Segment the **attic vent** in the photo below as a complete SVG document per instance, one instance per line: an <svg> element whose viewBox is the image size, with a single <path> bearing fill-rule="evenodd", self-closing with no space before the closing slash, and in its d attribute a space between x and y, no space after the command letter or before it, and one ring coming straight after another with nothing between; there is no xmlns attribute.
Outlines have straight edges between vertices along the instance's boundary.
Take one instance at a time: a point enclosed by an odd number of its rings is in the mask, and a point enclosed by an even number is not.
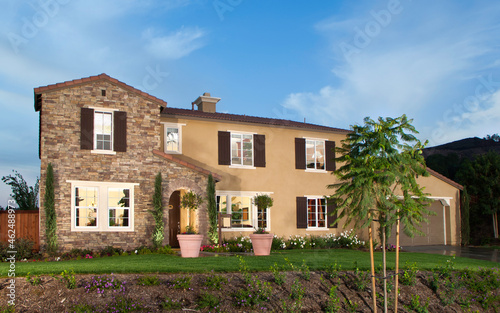
<svg viewBox="0 0 500 313"><path fill-rule="evenodd" d="M101 90L101 94L102 96L106 96L106 90Z"/></svg>

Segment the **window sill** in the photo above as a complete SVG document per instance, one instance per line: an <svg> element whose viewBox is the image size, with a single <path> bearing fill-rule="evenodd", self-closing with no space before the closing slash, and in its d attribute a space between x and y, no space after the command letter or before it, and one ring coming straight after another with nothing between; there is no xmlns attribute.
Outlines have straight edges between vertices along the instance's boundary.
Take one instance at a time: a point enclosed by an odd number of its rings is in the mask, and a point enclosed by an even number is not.
<svg viewBox="0 0 500 313"><path fill-rule="evenodd" d="M89 228L83 227L76 227L71 230L71 231L76 232L134 232L134 231L133 227L129 227L119 228L120 227L112 228L100 229L96 227L87 227Z"/></svg>
<svg viewBox="0 0 500 313"><path fill-rule="evenodd" d="M323 228L307 228L306 231L327 231L330 229L325 227Z"/></svg>
<svg viewBox="0 0 500 313"><path fill-rule="evenodd" d="M93 154L97 154L112 155L116 155L116 152L115 151L105 150L91 150L92 155Z"/></svg>
<svg viewBox="0 0 500 313"><path fill-rule="evenodd" d="M250 229L246 228L222 228L222 231L225 232L251 232L251 233L255 232L255 229L251 228Z"/></svg>
<svg viewBox="0 0 500 313"><path fill-rule="evenodd" d="M230 165L229 168L242 169L256 169L256 167L252 166L236 165Z"/></svg>
<svg viewBox="0 0 500 313"><path fill-rule="evenodd" d="M310 169L306 169L305 172L320 173L328 173L328 171L324 170Z"/></svg>
<svg viewBox="0 0 500 313"><path fill-rule="evenodd" d="M163 152L166 154L175 154L180 155L183 153L179 151L167 151L169 150Z"/></svg>

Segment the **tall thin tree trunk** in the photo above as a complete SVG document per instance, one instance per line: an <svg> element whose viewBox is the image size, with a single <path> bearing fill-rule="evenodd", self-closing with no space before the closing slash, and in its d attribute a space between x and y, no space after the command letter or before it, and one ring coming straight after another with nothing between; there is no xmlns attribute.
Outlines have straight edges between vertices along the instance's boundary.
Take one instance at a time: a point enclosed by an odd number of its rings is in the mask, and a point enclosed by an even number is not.
<svg viewBox="0 0 500 313"><path fill-rule="evenodd" d="M373 309L373 313L377 313L376 291L375 271L374 260L373 236L372 222L369 227L369 242L370 250L371 270L372 289Z"/></svg>
<svg viewBox="0 0 500 313"><path fill-rule="evenodd" d="M498 239L499 235L498 228L498 223L497 214L498 213L494 212L492 218L493 216L493 222L494 238L497 239Z"/></svg>
<svg viewBox="0 0 500 313"><path fill-rule="evenodd" d="M382 226L382 234L383 254L383 276L384 306L384 313L387 313L387 281L386 276L387 278L386 263L386 226Z"/></svg>
<svg viewBox="0 0 500 313"><path fill-rule="evenodd" d="M394 312L397 313L398 305L398 293L399 273L399 249L400 229L400 221L398 217L396 227L396 252L395 273L395 307Z"/></svg>

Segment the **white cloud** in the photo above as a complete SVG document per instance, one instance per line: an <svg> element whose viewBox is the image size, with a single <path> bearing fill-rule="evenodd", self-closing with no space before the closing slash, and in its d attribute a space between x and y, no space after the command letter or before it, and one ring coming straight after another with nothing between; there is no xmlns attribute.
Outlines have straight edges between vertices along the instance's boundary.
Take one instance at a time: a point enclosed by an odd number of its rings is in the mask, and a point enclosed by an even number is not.
<svg viewBox="0 0 500 313"><path fill-rule="evenodd" d="M365 14L366 20L346 16L343 21L337 17L318 22L315 29L327 39L331 52L330 59L336 61L332 65L332 82L321 86L315 91L302 91L289 94L281 104L286 108L295 110L309 121L345 128L352 124L361 123L364 117L397 116L404 114L415 119L414 124L421 132L421 139L433 139L433 144L447 142L445 138L431 135L438 129L453 134L453 138L470 137L472 133L484 132L489 124L484 122L498 116L498 108L494 104L470 115L461 117L468 124L457 129L442 126L443 113L452 108L455 102L461 102L478 84L477 77L499 69L500 65L493 41L500 45L496 31L498 23L493 14L484 19L481 14L495 12L499 10L485 10L481 7L463 10L453 7L446 11L447 4L438 5L407 3L400 14L392 16L389 24L380 27L363 47L355 45L354 39L365 26L376 21L371 14ZM345 42L355 48L355 52L347 57L341 47ZM378 12L383 8L373 8ZM475 18L469 21L469 15Z"/></svg>
<svg viewBox="0 0 500 313"><path fill-rule="evenodd" d="M158 36L154 34L155 30L150 28L143 33L143 38L147 41L146 50L154 56L161 59L179 59L204 46L205 44L204 40L205 32L197 27L193 28L184 28L165 36Z"/></svg>

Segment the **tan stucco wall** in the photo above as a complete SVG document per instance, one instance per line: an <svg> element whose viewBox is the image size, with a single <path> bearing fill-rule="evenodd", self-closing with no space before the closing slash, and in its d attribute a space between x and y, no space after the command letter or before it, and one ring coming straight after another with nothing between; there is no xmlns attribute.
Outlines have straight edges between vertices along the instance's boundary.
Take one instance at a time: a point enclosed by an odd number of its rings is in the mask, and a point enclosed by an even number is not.
<svg viewBox="0 0 500 313"><path fill-rule="evenodd" d="M336 183L336 178L328 172L318 173L295 169L295 137L302 137L322 139L334 141L338 147L345 134L341 133L272 126L264 126L250 123L228 122L217 120L205 120L193 118L174 118L162 116L161 122L186 124L182 128L182 155L176 155L180 158L221 175L222 179L216 186L217 191L238 191L273 192L274 205L270 213L271 232L279 236L302 235L321 235L327 233L339 233L346 229L351 229L340 222L339 228L322 231L296 228L296 197L310 195L320 196L332 194L332 190L326 188L327 184ZM266 168L245 169L233 168L229 166L218 165L218 131L239 131L266 135ZM434 177L418 178L422 185L426 187L426 191L435 196L451 198L451 210L447 208L451 217L449 244L459 244L459 219L457 197L458 199L458 189ZM225 236L246 235L250 232L225 232ZM360 235L366 239L365 232L361 231Z"/></svg>

